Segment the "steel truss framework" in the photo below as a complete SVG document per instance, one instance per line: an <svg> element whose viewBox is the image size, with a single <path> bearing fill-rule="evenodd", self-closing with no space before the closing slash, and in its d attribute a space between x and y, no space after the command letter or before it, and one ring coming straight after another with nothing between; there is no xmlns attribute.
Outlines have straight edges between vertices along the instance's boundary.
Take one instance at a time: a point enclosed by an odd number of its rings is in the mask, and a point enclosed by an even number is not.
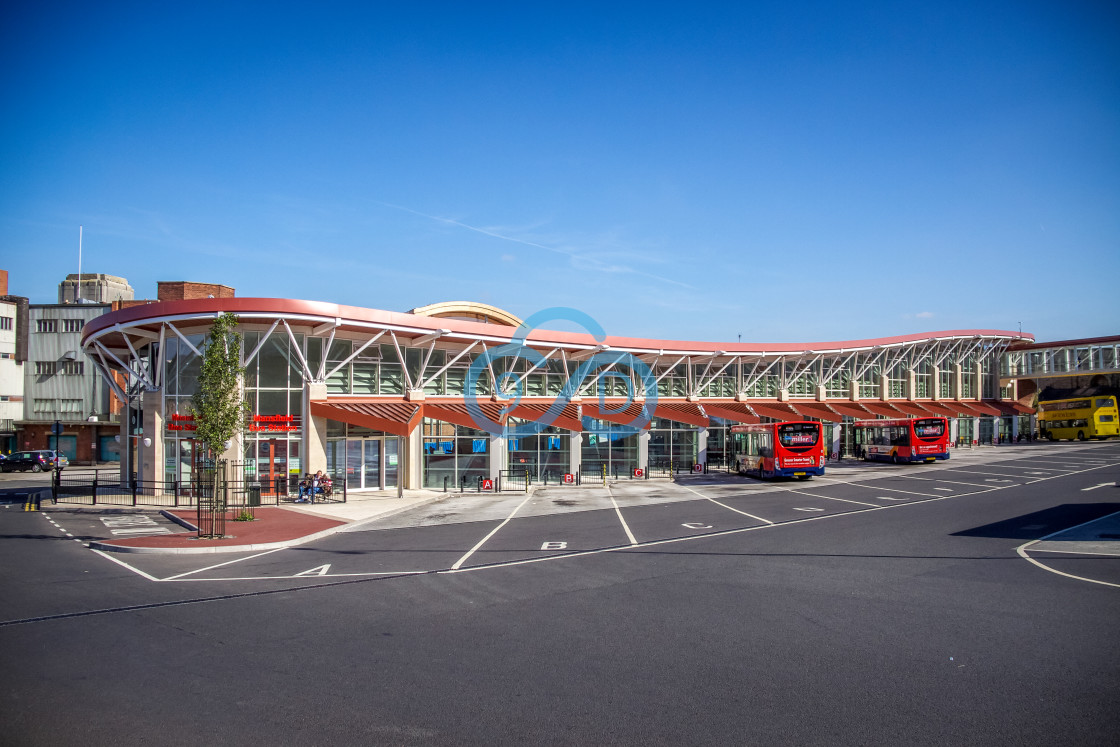
<svg viewBox="0 0 1120 747"><path fill-rule="evenodd" d="M533 330L522 347L512 351L513 327L273 299L236 299L241 331L259 333L256 343L242 349L243 364L252 364L269 341L287 340L288 363L306 385L326 384L332 401L358 397L434 403L463 398L464 372L473 364L481 376L475 391L480 401L505 402L516 393L527 398L568 398L577 404L590 398L657 399L658 411L647 415L701 425L708 419L704 404L740 403L744 421L756 415L751 404L824 402L835 401L956 401L1000 398L1000 377L1019 370L1039 352L1007 353L1010 344L1032 344L1030 336L998 330L967 330L849 342L790 345L713 344L608 337L599 341L589 335ZM82 346L120 400L126 402L143 392L162 391L167 341L174 340L196 355L201 355L197 342L223 308L219 300L148 305L109 314L86 326ZM397 367L399 383L374 391L354 391L350 371L357 364ZM1100 352L1094 360L1116 368L1116 345L1107 356ZM577 382L573 377L582 367L587 375ZM688 410L686 403L699 411L675 417Z"/></svg>

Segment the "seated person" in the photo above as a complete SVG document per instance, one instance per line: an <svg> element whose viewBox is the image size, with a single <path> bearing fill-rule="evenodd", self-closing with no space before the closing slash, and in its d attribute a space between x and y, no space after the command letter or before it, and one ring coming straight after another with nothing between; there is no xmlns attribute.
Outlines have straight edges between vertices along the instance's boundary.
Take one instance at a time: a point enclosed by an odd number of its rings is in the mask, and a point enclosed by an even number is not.
<svg viewBox="0 0 1120 747"><path fill-rule="evenodd" d="M327 479L321 470L310 477L305 488L301 485L300 492L300 497L296 502L314 502L314 496L317 494L323 494L325 485Z"/></svg>

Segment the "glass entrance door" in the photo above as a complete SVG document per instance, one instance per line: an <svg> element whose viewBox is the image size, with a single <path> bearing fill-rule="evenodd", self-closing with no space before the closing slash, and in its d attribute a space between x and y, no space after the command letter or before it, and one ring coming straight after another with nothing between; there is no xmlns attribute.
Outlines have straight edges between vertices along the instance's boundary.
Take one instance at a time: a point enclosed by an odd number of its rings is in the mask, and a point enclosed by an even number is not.
<svg viewBox="0 0 1120 747"><path fill-rule="evenodd" d="M393 488L397 487L398 482L398 439L395 437L386 437L383 442L385 453L384 477L383 488Z"/></svg>
<svg viewBox="0 0 1120 747"><path fill-rule="evenodd" d="M382 487L381 482L381 441L377 439L366 439L364 443L364 458L363 478L361 487L367 489L378 489Z"/></svg>
<svg viewBox="0 0 1120 747"><path fill-rule="evenodd" d="M262 486L262 493L270 495L284 494L287 490L288 464L288 442L284 440L272 439L258 442L257 474Z"/></svg>
<svg viewBox="0 0 1120 747"><path fill-rule="evenodd" d="M397 487L398 466L397 439L393 437L374 437L376 438L346 439L346 475L348 490L374 490Z"/></svg>

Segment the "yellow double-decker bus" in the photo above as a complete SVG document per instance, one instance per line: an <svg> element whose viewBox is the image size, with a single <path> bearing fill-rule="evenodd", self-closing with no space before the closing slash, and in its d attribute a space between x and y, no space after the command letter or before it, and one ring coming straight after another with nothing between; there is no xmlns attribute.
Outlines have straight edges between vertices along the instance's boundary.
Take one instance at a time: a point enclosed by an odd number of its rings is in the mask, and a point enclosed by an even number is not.
<svg viewBox="0 0 1120 747"><path fill-rule="evenodd" d="M1117 407L1117 397L1110 395L1099 395L1089 397L1044 401L1039 401L1038 423L1040 435L1053 441L1064 439L1074 439L1081 440L1103 438L1120 435L1120 414Z"/></svg>

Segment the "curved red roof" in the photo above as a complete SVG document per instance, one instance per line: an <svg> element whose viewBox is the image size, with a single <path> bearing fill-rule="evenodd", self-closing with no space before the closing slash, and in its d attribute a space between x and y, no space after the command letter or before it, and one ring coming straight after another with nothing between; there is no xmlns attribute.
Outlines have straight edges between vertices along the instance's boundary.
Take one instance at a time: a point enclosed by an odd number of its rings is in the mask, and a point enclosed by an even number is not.
<svg viewBox="0 0 1120 747"><path fill-rule="evenodd" d="M83 331L83 346L89 337L116 326L142 326L148 321L154 324L169 318L191 319L227 312L258 318L302 318L319 323L330 320L341 320L341 327L355 329L388 326L406 334L421 334L448 329L453 336L510 340L516 332L514 327L455 319L431 317L317 301L267 298L208 298L191 300L160 302L129 307L102 316L88 322ZM1015 331L974 329L966 330L951 330L855 340L794 343L756 343L667 340L607 335L602 341L590 334L536 329L528 333L528 340L543 344L590 347L605 345L613 348L667 353L714 353L739 354L817 352L830 352L897 345L945 338L995 337L1008 338L1026 343L1033 342L1033 336Z"/></svg>

